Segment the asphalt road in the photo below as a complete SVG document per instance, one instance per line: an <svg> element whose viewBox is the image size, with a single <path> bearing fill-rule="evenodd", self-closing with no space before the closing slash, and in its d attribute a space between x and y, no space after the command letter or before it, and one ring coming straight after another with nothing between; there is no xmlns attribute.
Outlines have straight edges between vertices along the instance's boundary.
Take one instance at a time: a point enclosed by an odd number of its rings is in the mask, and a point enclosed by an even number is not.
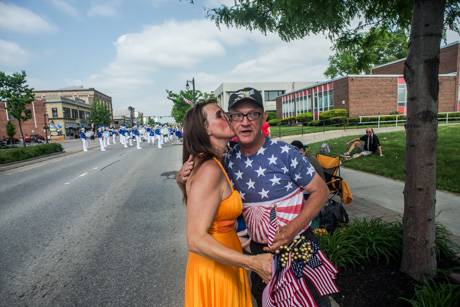
<svg viewBox="0 0 460 307"><path fill-rule="evenodd" d="M180 192L175 183L173 172L179 168L181 157L181 146L170 145L160 150L144 143L142 151L134 148L125 149L120 145L113 145L105 152L92 150L62 157L0 173L0 306L183 306L183 280L186 258L186 249L184 228L185 210Z"/></svg>

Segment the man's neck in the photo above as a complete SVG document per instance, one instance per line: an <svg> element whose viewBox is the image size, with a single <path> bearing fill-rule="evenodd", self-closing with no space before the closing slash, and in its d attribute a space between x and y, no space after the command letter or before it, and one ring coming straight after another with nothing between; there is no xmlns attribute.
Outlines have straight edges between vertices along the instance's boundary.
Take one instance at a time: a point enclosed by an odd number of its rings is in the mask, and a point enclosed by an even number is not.
<svg viewBox="0 0 460 307"><path fill-rule="evenodd" d="M241 152L244 154L242 155L249 156L253 155L264 145L265 141L265 137L261 134L256 138L253 143L249 144L244 144L240 143Z"/></svg>

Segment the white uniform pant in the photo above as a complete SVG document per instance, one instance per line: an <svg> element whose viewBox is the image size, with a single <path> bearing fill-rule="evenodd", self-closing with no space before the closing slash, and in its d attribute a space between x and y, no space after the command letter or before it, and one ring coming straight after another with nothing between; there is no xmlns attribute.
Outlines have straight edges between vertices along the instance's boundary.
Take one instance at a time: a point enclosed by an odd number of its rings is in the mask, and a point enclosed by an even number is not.
<svg viewBox="0 0 460 307"><path fill-rule="evenodd" d="M106 139L107 146L110 145L110 136L107 132Z"/></svg>
<svg viewBox="0 0 460 307"><path fill-rule="evenodd" d="M129 140L129 145L130 147L133 146L133 139L130 135Z"/></svg>
<svg viewBox="0 0 460 307"><path fill-rule="evenodd" d="M136 139L136 143L137 149L141 149L140 145L141 141L141 137L136 135L135 137Z"/></svg>
<svg viewBox="0 0 460 307"><path fill-rule="evenodd" d="M116 134L113 134L112 137L113 144L116 144Z"/></svg>
<svg viewBox="0 0 460 307"><path fill-rule="evenodd" d="M100 146L100 151L105 151L104 141L103 138L98 138Z"/></svg>
<svg viewBox="0 0 460 307"><path fill-rule="evenodd" d="M151 136L150 135L149 133L147 136L147 143L150 144L152 140Z"/></svg>
<svg viewBox="0 0 460 307"><path fill-rule="evenodd" d="M86 152L88 151L88 145L87 140L82 138L81 140L82 142L83 147L83 151Z"/></svg>
<svg viewBox="0 0 460 307"><path fill-rule="evenodd" d="M160 135L155 135L154 142L154 146L155 144L155 140L156 142L157 140L158 148L162 148L162 136Z"/></svg>

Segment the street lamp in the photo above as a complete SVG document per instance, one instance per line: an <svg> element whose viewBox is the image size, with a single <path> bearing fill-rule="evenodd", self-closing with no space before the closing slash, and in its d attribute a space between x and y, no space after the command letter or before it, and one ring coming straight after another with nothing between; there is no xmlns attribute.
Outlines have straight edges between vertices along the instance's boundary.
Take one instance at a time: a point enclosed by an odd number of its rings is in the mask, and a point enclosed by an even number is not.
<svg viewBox="0 0 460 307"><path fill-rule="evenodd" d="M192 80L186 80L186 86L185 86L188 91L190 88L190 82L192 86L193 101L194 105L196 103L195 98L196 100L195 93L195 81L193 77Z"/></svg>

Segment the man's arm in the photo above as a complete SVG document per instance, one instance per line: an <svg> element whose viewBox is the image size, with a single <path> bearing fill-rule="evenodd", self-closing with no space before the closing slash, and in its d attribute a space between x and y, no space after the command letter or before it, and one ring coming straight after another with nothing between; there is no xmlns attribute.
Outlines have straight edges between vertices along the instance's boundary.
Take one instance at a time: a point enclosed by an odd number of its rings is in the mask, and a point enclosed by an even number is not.
<svg viewBox="0 0 460 307"><path fill-rule="evenodd" d="M185 186L186 182L190 175L193 169L194 165L193 157L194 156L190 155L186 162L182 165L181 169L178 172L176 176L176 182L183 192L184 190L185 192Z"/></svg>
<svg viewBox="0 0 460 307"><path fill-rule="evenodd" d="M273 252L279 249L280 246L290 243L299 232L304 229L319 212L326 203L329 191L327 186L318 174L315 175L309 184L303 188L309 195L308 199L304 201L304 205L299 215L291 221L285 226L281 227L275 237L272 246L269 248L265 248L266 251Z"/></svg>

